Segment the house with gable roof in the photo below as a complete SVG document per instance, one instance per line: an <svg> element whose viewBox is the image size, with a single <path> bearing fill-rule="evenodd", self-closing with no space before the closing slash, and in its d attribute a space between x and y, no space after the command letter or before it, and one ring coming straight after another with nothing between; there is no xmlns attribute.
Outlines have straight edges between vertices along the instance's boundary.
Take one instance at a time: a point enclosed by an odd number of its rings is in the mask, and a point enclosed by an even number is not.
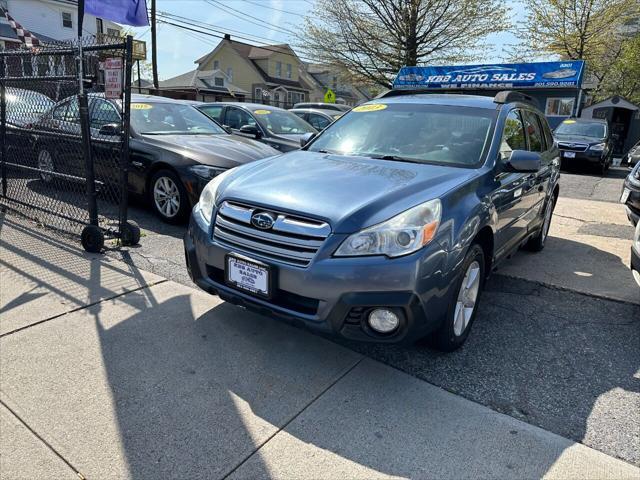
<svg viewBox="0 0 640 480"><path fill-rule="evenodd" d="M287 108L298 102L307 101L312 88L303 78L303 63L288 44L257 46L234 40L227 34L213 51L195 61L197 67L192 71L160 82L160 89L166 94L173 96L180 94L177 98L187 98L206 101L241 101L261 103Z"/></svg>

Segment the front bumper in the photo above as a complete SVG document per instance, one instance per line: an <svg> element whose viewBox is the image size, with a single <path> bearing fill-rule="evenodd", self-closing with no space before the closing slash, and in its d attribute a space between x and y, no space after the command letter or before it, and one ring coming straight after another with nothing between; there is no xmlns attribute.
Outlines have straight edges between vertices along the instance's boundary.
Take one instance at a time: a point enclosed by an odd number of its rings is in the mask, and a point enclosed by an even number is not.
<svg viewBox="0 0 640 480"><path fill-rule="evenodd" d="M600 164L604 164L607 160L607 155L604 151L600 152L595 152L588 150L582 152L578 152L569 150L562 150L561 148L560 153L562 162L570 164L575 163L581 163ZM576 155L572 158L568 158L566 154L573 154Z"/></svg>
<svg viewBox="0 0 640 480"><path fill-rule="evenodd" d="M256 312L302 324L312 329L354 340L380 342L411 342L426 335L439 327L448 310L455 282L452 274L446 275L448 258L446 252L435 242L415 254L391 260L384 257L334 258L323 253L323 248L333 250L345 236L331 235L307 268L286 265L253 255L255 259L271 265L275 279L272 298L268 300L246 293L227 285L224 279L225 257L230 251L251 257L252 255L229 248L213 238L211 228L195 210L184 238L186 262L191 278L200 288L229 302ZM394 333L387 335L376 334L366 325L366 315L372 307L390 307L400 314L401 325Z"/></svg>

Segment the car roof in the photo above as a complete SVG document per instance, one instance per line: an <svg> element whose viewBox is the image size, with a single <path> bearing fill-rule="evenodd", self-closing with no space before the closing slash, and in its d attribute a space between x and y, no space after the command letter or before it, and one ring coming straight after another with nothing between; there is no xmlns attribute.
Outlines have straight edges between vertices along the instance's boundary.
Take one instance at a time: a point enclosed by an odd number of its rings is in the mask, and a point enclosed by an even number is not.
<svg viewBox="0 0 640 480"><path fill-rule="evenodd" d="M494 110L502 105L495 102L493 96L458 94L420 93L398 93L394 95L382 97L366 103L384 103L388 104L395 103L402 103L438 105L458 106L490 109Z"/></svg>
<svg viewBox="0 0 640 480"><path fill-rule="evenodd" d="M150 95L140 94L131 94L131 102L135 103L139 102L154 103L164 103L183 104L186 102L183 100L178 100L166 97ZM90 92L87 97L94 98L105 98L104 92ZM119 99L108 99L116 102L122 101ZM70 97L68 97L60 101L66 100Z"/></svg>
<svg viewBox="0 0 640 480"><path fill-rule="evenodd" d="M275 110L280 111L288 111L279 107L262 104L257 103L235 102L203 102L198 106L213 105L234 106L252 111L263 109Z"/></svg>
<svg viewBox="0 0 640 480"><path fill-rule="evenodd" d="M300 102L295 104L293 108L318 108L323 106L330 105L337 108L328 108L328 110L337 111L345 111L343 112L349 111L352 107L348 105L335 103L329 104L322 102Z"/></svg>
<svg viewBox="0 0 640 480"><path fill-rule="evenodd" d="M302 107L298 108L293 108L288 110L293 112L310 113L318 113L333 117L347 113L343 111L324 109L314 108L305 108Z"/></svg>
<svg viewBox="0 0 640 480"><path fill-rule="evenodd" d="M568 120L575 123L596 123L608 125L608 121L604 119L594 119L586 118L574 117L570 117L562 121L561 123L565 123Z"/></svg>

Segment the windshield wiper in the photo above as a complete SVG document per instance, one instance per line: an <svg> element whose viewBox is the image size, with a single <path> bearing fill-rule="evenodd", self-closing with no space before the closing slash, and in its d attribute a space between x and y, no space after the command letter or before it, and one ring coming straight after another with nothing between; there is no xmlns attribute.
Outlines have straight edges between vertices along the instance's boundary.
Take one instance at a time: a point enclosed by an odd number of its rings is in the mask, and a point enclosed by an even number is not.
<svg viewBox="0 0 640 480"><path fill-rule="evenodd" d="M394 155L365 155L367 156L374 159L388 160L397 161L407 162L410 163L423 164L424 162L415 159Z"/></svg>

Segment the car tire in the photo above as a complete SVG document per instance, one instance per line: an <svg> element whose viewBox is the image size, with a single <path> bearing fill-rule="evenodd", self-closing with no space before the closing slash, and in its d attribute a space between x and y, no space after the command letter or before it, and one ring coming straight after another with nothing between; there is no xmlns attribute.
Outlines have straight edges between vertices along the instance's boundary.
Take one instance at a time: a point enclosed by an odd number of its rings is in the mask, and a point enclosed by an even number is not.
<svg viewBox="0 0 640 480"><path fill-rule="evenodd" d="M526 249L533 252L539 252L544 249L546 242L555 207L555 197L551 196L547 201L544 212L543 223L538 233L533 237L529 239L525 246Z"/></svg>
<svg viewBox="0 0 640 480"><path fill-rule="evenodd" d="M53 155L46 149L41 149L38 153L37 158L37 162L38 174L42 182L48 184L54 181L54 176L44 172L56 172L55 164L53 159Z"/></svg>
<svg viewBox="0 0 640 480"><path fill-rule="evenodd" d="M164 169L156 172L152 177L149 184L149 200L154 211L164 222L172 224L182 223L186 217L189 211L189 202L186 190L178 176L173 170Z"/></svg>
<svg viewBox="0 0 640 480"><path fill-rule="evenodd" d="M435 349L445 352L451 352L461 347L467 339L476 315L485 279L485 256L482 247L475 242L469 249L462 264L460 277L456 280L456 288L448 309L446 318L440 328L432 334L430 343Z"/></svg>

